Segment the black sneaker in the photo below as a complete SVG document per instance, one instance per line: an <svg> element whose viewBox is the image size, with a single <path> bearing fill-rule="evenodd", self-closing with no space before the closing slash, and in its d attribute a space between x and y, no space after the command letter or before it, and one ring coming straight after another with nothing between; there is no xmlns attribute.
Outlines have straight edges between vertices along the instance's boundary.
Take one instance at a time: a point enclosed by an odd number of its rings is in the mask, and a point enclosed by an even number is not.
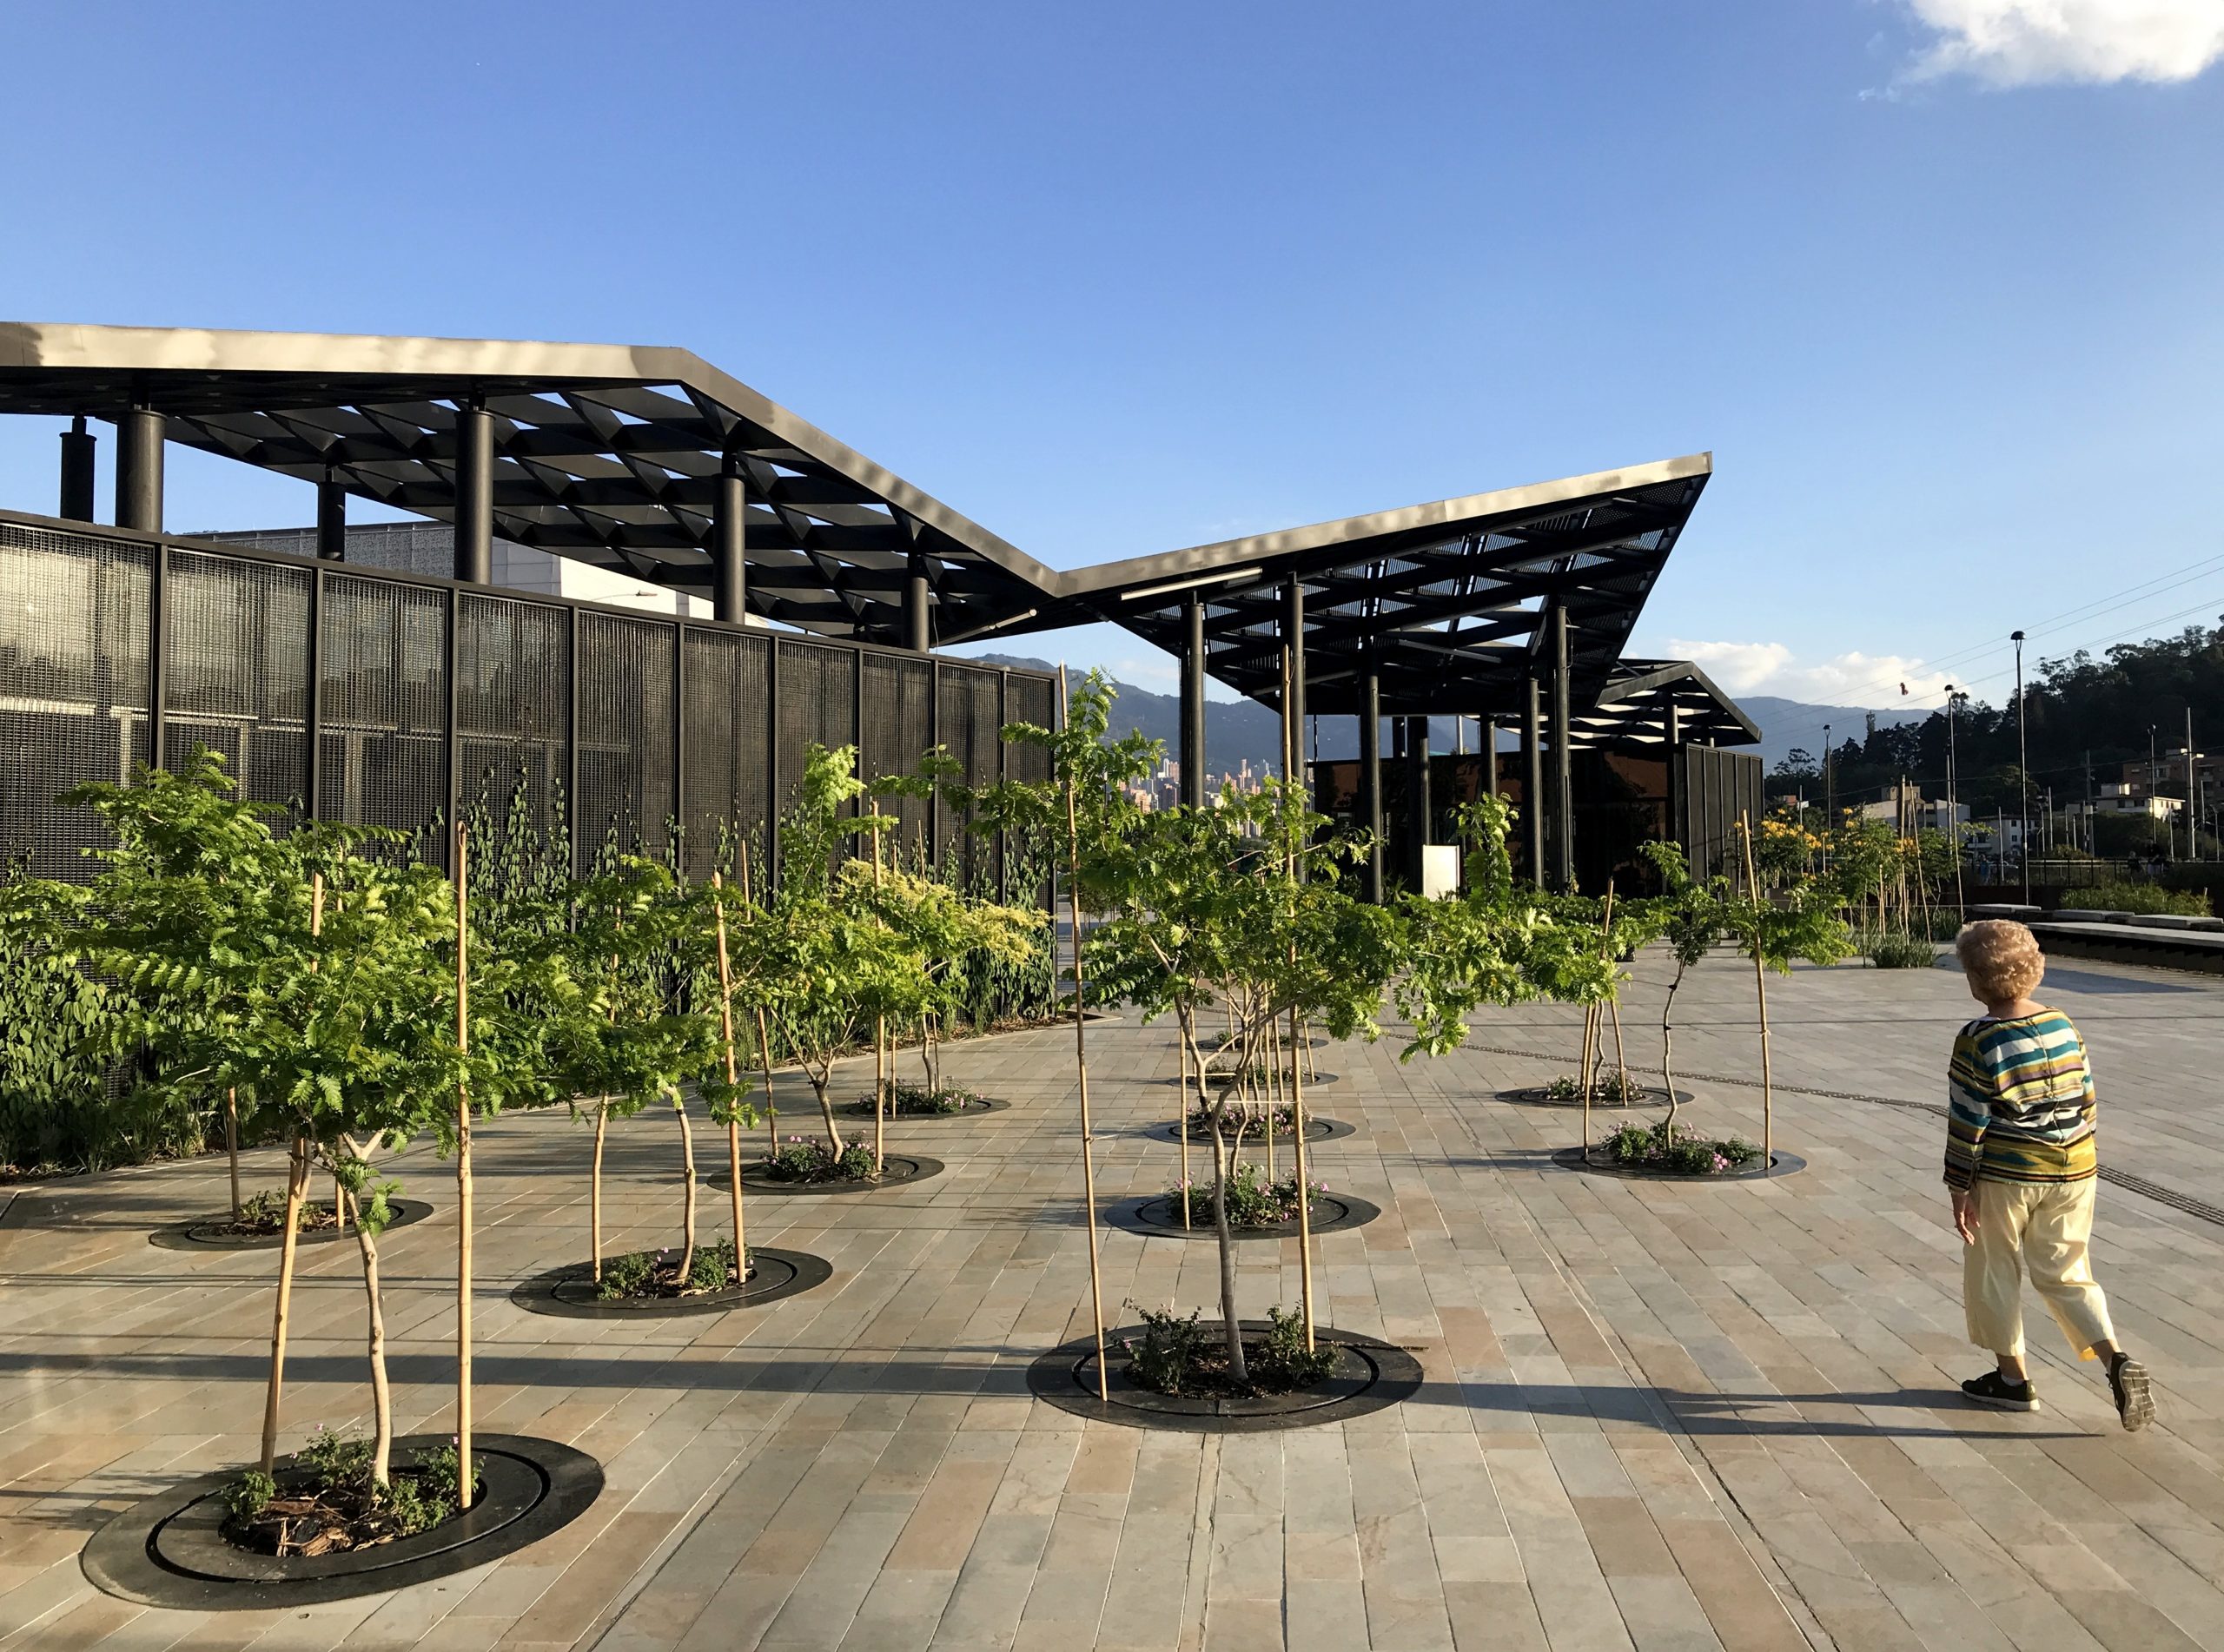
<svg viewBox="0 0 2224 1652"><path fill-rule="evenodd" d="M2028 1380L2021 1384L2010 1383L1996 1370L1960 1384L1962 1392L1970 1402L1996 1409L2027 1412L2037 1411L2040 1405L2032 1385Z"/></svg>
<svg viewBox="0 0 2224 1652"><path fill-rule="evenodd" d="M2148 1372L2141 1363L2124 1353L2118 1353L2110 1363L2108 1378L2113 1398L2126 1431L2138 1431L2153 1420L2154 1410Z"/></svg>

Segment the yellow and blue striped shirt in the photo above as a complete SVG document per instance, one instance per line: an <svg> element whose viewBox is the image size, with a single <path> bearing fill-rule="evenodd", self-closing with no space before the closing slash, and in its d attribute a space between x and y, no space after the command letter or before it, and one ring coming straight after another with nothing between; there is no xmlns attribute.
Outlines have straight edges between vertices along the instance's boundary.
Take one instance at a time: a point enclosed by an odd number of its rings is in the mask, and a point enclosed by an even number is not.
<svg viewBox="0 0 2224 1652"><path fill-rule="evenodd" d="M1949 1118L1944 1177L1950 1186L1965 1189L1976 1180L2026 1182L2069 1182L2096 1176L2095 1095L2089 1060L2081 1037L2067 1015L2051 1009L2013 1019L1982 1018L1965 1026L1955 1041L1949 1068Z"/></svg>

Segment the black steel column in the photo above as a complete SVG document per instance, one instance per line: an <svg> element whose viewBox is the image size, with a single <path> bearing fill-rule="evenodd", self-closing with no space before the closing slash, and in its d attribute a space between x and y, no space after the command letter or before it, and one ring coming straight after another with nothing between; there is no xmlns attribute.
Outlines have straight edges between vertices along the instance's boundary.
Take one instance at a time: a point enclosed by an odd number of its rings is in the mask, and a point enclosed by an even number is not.
<svg viewBox="0 0 2224 1652"><path fill-rule="evenodd" d="M1302 782L1306 777L1304 730L1307 698L1305 589L1302 582L1294 577L1288 585L1283 625L1283 642L1290 652L1289 703L1285 710L1290 724L1294 776Z"/></svg>
<svg viewBox="0 0 2224 1652"><path fill-rule="evenodd" d="M1499 783L1498 770L1498 748L1499 725L1495 718L1480 719L1481 749L1486 795L1493 798L1499 796Z"/></svg>
<svg viewBox="0 0 2224 1652"><path fill-rule="evenodd" d="M118 452L116 472L115 520L120 527L157 532L162 530L164 475L164 421L162 414L136 406L117 416Z"/></svg>
<svg viewBox="0 0 2224 1652"><path fill-rule="evenodd" d="M565 815L573 876L582 876L587 869L581 842L581 818L579 809L579 679L580 611L576 605L567 607L566 678L565 710L566 773Z"/></svg>
<svg viewBox="0 0 2224 1652"><path fill-rule="evenodd" d="M345 560L347 490L328 469L325 477L317 486L316 554L321 560L339 561Z"/></svg>
<svg viewBox="0 0 2224 1652"><path fill-rule="evenodd" d="M1684 794L1683 776L1684 756L1679 704L1671 697L1666 713L1666 816L1664 840L1688 847L1686 825L1683 818Z"/></svg>
<svg viewBox="0 0 2224 1652"><path fill-rule="evenodd" d="M150 571L149 631L149 745L146 761L151 767L164 767L167 683L169 659L165 615L169 565L169 545L164 540L156 545Z"/></svg>
<svg viewBox="0 0 2224 1652"><path fill-rule="evenodd" d="M1556 604L1552 611L1552 874L1554 888L1564 894L1575 892L1569 634L1565 607Z"/></svg>
<svg viewBox="0 0 2224 1652"><path fill-rule="evenodd" d="M1409 716L1403 720L1405 816L1403 858L1409 888L1418 895L1424 884L1425 847L1429 840L1430 816L1429 755L1430 751L1429 719L1425 716Z"/></svg>
<svg viewBox="0 0 2224 1652"><path fill-rule="evenodd" d="M685 832L687 829L686 788L686 649L687 624L684 618L676 623L672 677L673 690L672 737L673 740L673 869L683 880L687 875Z"/></svg>
<svg viewBox="0 0 2224 1652"><path fill-rule="evenodd" d="M909 560L904 590L903 615L905 648L920 654L931 651L931 611L930 591L924 559L915 553Z"/></svg>
<svg viewBox="0 0 2224 1652"><path fill-rule="evenodd" d="M1526 869L1531 882L1540 889L1545 885L1545 841L1544 772L1541 746L1541 684L1533 661L1524 680L1524 703L1520 746L1523 792L1521 810L1524 819L1527 852Z"/></svg>
<svg viewBox="0 0 2224 1652"><path fill-rule="evenodd" d="M1201 806L1205 803L1204 767L1206 761L1204 701L1205 656L1203 604L1193 596L1184 604L1185 636L1181 678L1180 799L1184 805Z"/></svg>
<svg viewBox="0 0 2224 1652"><path fill-rule="evenodd" d="M745 545L746 482L745 470L738 456L727 454L717 479L713 518L712 572L714 618L737 625L745 622L747 581Z"/></svg>
<svg viewBox="0 0 2224 1652"><path fill-rule="evenodd" d="M440 858L453 879L464 876L468 869L457 865L453 853L455 827L461 819L463 804L460 721L460 592L452 588L447 591L445 662L445 705L447 781L447 830Z"/></svg>
<svg viewBox="0 0 2224 1652"><path fill-rule="evenodd" d="M466 405L458 408L454 514L453 578L460 582L481 585L491 583L493 493L493 415L481 406Z"/></svg>
<svg viewBox="0 0 2224 1652"><path fill-rule="evenodd" d="M942 838L940 818L943 803L938 782L935 791L927 801L927 856L929 867L938 874L941 868ZM940 754L943 744L941 730L941 662L930 659L929 697L930 695L928 749Z"/></svg>
<svg viewBox="0 0 2224 1652"><path fill-rule="evenodd" d="M768 799L763 873L764 898L769 899L778 872L780 846L780 823L785 804L778 789L780 758L780 644L778 634L767 636L766 724L765 759Z"/></svg>
<svg viewBox="0 0 2224 1652"><path fill-rule="evenodd" d="M84 416L73 418L71 429L61 434L58 515L64 519L90 523L96 519L96 439L88 430Z"/></svg>
<svg viewBox="0 0 2224 1652"><path fill-rule="evenodd" d="M1359 679L1360 823L1369 835L1371 843L1364 866L1362 886L1365 899L1379 904L1383 899L1382 808L1380 689L1379 674L1369 669Z"/></svg>

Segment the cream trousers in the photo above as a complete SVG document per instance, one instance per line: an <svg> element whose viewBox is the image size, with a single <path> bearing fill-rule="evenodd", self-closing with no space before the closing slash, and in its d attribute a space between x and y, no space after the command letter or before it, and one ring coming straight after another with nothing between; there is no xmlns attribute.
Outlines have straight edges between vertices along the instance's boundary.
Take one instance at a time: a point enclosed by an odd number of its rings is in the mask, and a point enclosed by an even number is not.
<svg viewBox="0 0 2224 1652"><path fill-rule="evenodd" d="M1977 1199L1976 1237L1964 1251L1965 1315L1969 1340L1996 1355L2021 1357L2023 1351L2021 1289L2024 1270L2080 1358L2092 1358L2094 1343L2115 1341L2103 1293L2092 1277L2088 1250L2097 1177L2068 1183L2022 1183L1980 1180L1973 1186Z"/></svg>

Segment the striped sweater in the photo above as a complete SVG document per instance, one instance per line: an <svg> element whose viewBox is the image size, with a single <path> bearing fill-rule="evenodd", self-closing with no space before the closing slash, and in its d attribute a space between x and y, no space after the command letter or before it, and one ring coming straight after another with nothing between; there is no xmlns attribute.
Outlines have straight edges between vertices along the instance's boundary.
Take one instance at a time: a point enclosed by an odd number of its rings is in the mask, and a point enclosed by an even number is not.
<svg viewBox="0 0 2224 1652"><path fill-rule="evenodd" d="M2014 1019L1982 1018L1965 1025L1955 1041L1949 1068L1949 1116L1944 1180L1955 1188L1967 1188L1976 1180L2022 1182L2071 1182L2097 1175L2095 1086L2083 1041L2066 1014L2051 1009Z"/></svg>

